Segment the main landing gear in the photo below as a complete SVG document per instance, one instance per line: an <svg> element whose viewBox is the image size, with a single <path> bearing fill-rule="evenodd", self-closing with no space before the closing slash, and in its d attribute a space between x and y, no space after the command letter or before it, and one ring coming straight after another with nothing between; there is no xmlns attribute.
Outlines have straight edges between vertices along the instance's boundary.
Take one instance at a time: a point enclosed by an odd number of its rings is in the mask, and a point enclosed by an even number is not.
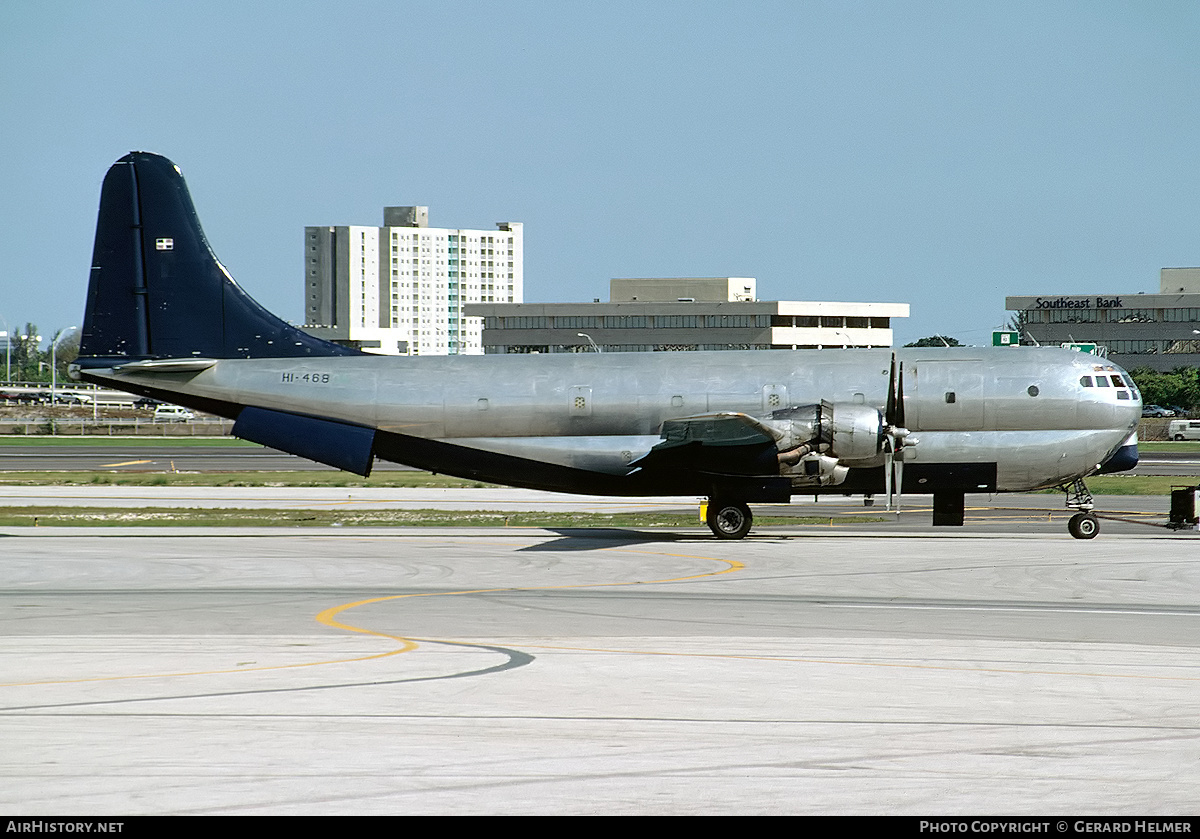
<svg viewBox="0 0 1200 839"><path fill-rule="evenodd" d="M706 503L705 520L716 537L723 539L740 539L746 536L751 529L753 518L748 505L743 502L713 498Z"/></svg>
<svg viewBox="0 0 1200 839"><path fill-rule="evenodd" d="M744 538L750 532L753 522L753 516L746 502L712 497L703 507L705 521L717 538L735 540ZM1067 496L1065 507L1077 511L1068 521L1068 530L1071 536L1077 539L1093 539L1100 532L1099 519L1093 512L1093 497L1081 479L1077 479L1070 484L1059 487ZM961 526L964 522L964 495L959 493L934 493L934 526Z"/></svg>
<svg viewBox="0 0 1200 839"><path fill-rule="evenodd" d="M1065 507L1079 511L1068 521L1068 529L1072 537L1079 539L1092 539L1099 533L1099 519L1091 512L1094 506L1092 495L1081 479L1077 479L1070 484L1060 487L1067 495Z"/></svg>

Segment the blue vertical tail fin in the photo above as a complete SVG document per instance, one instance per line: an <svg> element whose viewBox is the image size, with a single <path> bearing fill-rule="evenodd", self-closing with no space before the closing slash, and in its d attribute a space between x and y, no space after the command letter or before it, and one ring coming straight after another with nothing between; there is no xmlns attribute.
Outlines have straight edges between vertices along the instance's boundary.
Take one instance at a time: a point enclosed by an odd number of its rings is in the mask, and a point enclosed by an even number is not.
<svg viewBox="0 0 1200 839"><path fill-rule="evenodd" d="M238 286L212 251L206 240L180 169L165 157L145 152L132 152L112 165L103 182L85 316L82 329L79 363L85 368L144 359L221 358L264 358L355 355L359 352L309 335L270 313Z"/></svg>

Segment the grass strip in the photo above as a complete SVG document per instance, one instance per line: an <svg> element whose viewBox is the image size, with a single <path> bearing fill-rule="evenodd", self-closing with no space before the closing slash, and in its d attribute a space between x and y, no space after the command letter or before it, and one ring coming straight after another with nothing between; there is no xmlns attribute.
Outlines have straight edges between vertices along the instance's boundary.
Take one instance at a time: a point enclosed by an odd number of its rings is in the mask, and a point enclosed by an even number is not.
<svg viewBox="0 0 1200 839"><path fill-rule="evenodd" d="M1168 496L1172 488L1200 484L1200 476L1162 476L1113 474L1091 477L1084 480L1088 488L1094 495L1119 495ZM1051 492L1060 492L1057 490L1047 490Z"/></svg>
<svg viewBox="0 0 1200 839"><path fill-rule="evenodd" d="M483 488L495 485L420 471L396 470L379 470L367 478L336 470L318 471L248 472L149 472L119 471L105 472L83 471L20 471L0 472L0 485L62 486L254 487L409 488Z"/></svg>

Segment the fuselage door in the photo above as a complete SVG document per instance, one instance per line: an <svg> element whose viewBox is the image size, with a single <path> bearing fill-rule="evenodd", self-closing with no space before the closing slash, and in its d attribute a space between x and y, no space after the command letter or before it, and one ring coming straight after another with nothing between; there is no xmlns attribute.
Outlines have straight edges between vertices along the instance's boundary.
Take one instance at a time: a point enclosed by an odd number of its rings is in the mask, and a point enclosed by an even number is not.
<svg viewBox="0 0 1200 839"><path fill-rule="evenodd" d="M904 384L907 420L911 428L923 430L979 430L983 429L985 396L982 361L974 360L917 361L911 374L906 371Z"/></svg>

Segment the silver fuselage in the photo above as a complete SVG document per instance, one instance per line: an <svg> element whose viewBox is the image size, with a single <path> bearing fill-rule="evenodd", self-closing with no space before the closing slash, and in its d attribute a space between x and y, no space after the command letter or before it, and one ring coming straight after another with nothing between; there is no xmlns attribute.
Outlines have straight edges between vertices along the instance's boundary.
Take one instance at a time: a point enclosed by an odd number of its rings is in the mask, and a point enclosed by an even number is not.
<svg viewBox="0 0 1200 839"><path fill-rule="evenodd" d="M632 463L659 443L663 421L731 411L763 419L788 406L824 403L867 406L883 411L887 400L893 355L903 367L904 424L911 432L904 460L913 463L996 463L996 490L1019 491L1063 484L1094 472L1136 429L1142 403L1136 389L1113 386L1113 376L1129 378L1105 360L1069 350L1022 348L629 353L430 357L367 356L295 359L222 359L197 372L150 372L133 366L87 370L89 377L119 387L148 388L187 404L197 398L331 419L400 434L610 475L627 474ZM882 454L847 464L852 467L872 467L883 463Z"/></svg>

